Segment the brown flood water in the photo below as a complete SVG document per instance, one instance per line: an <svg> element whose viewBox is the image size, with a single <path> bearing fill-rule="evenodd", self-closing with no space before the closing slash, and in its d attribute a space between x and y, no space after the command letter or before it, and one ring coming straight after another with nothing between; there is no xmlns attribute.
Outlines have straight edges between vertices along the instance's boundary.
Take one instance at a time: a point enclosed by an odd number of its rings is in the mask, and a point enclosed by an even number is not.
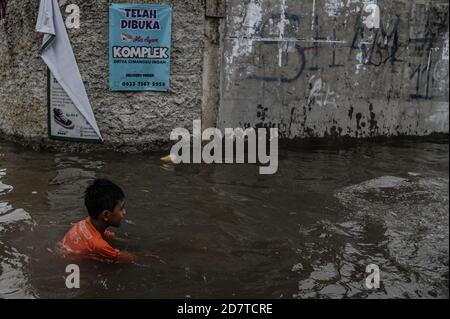
<svg viewBox="0 0 450 319"><path fill-rule="evenodd" d="M297 151L281 150L279 172L273 176L260 176L255 165L188 165L182 166L162 165L157 155L128 155L111 153L79 154L36 152L0 140L0 298L222 298L449 298L449 143L401 142L366 144L342 148L317 147ZM81 262L81 289L71 291L65 287L65 267L70 262L56 255L54 247L71 225L85 217L82 194L90 180L100 177L109 178L123 187L127 197L127 222L116 232L130 241L117 247L142 255L140 263L131 265L111 265L95 262ZM375 292L365 289L366 266L375 263L381 270L381 288Z"/></svg>

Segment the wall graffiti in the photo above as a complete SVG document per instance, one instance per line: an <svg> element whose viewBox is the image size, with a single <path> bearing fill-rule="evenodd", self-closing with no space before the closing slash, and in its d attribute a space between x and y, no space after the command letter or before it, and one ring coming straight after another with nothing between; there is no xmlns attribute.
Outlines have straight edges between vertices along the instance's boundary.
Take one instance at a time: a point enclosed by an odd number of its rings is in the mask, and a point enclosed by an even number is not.
<svg viewBox="0 0 450 319"><path fill-rule="evenodd" d="M428 13L428 18L425 28L425 37L410 39L406 43L400 40L399 30L402 23L400 14L394 14L392 18L379 22L379 28L367 28L366 18L360 12L356 18L355 29L349 49L348 61L352 61L356 50L358 50L357 58L361 65L380 67L389 64L393 66L397 63L407 62L402 57L409 46L417 44L427 44L421 50L427 52L428 61L414 65L409 64L411 69L410 80L415 81L415 92L410 95L412 99L432 99L430 82L445 75L445 69L437 71L436 66L440 63L440 59L434 63L432 51L433 47L443 41L437 37L448 24L448 13L443 13L432 7ZM346 66L338 62L336 53L338 46L346 44L337 38L335 26L331 37L319 37L319 14L313 17L312 29L316 31L311 41L314 45L305 47L297 41L292 39L300 33L301 17L296 14L286 13L282 14L271 14L259 25L255 26L255 39L259 38L264 46L284 46L294 45L298 63L293 68L286 63L280 64L281 68L285 67L290 69L291 76L286 76L282 70L278 69L276 74L261 74L257 72L248 75L248 79L268 82L291 83L296 81L301 77L305 70L312 71L319 71L323 66L318 65L317 60L321 49L326 45L330 45L331 57L329 68L338 68ZM280 23L286 23L289 27L287 40L279 36L278 30ZM309 66L305 52L310 50L313 52ZM258 68L266 69L264 57ZM289 53L284 53L285 61ZM328 104L327 100L322 104ZM333 23L336 24L336 17Z"/></svg>
<svg viewBox="0 0 450 319"><path fill-rule="evenodd" d="M418 52L427 52L423 56L421 62L409 65L411 72L409 79L415 81L415 91L409 96L413 99L432 99L432 81L445 81L446 77L448 78L448 62L446 67L444 64L445 56L444 52L441 56L436 55L436 46L442 46L443 51L449 46L445 42L446 39L439 37L447 31L447 41L448 39L448 11L446 6L432 6L427 12L423 36L409 39L409 44Z"/></svg>
<svg viewBox="0 0 450 319"><path fill-rule="evenodd" d="M336 36L336 30L337 29L333 28L333 33L332 42L333 40L332 49L332 58L331 63L328 67L333 68L344 67L344 64L338 64L336 60L336 56L337 42L338 40Z"/></svg>
<svg viewBox="0 0 450 319"><path fill-rule="evenodd" d="M400 47L398 29L401 22L400 16L397 15L388 25L392 24L392 30L387 30L382 21L379 29L372 29L368 32L373 32L373 39L371 44L362 43L364 38L364 34L367 29L361 16L358 16L356 25L356 29L350 49L349 56L350 61L355 50L361 49L363 56L364 64L379 67L389 62L393 64L397 62L405 62L399 59L399 51ZM361 44L357 45L359 39Z"/></svg>
<svg viewBox="0 0 450 319"><path fill-rule="evenodd" d="M283 36L296 34L300 28L300 19L299 15L286 13L281 13L279 14L272 14L259 25L255 26L255 36L261 40L261 45L263 46L278 47L279 61L279 65L282 69L287 63L283 64L283 55L287 56L289 53L287 48L293 44L285 40L284 42ZM248 76L249 79L266 81L267 82L273 82L290 83L299 79L305 69L306 63L305 51L310 48L302 48L299 44L294 44L294 49L292 51L296 54L298 59L293 72L290 69L291 76L284 75L279 71L279 75L261 74L255 73ZM289 28L284 28L281 35L279 25L285 23ZM259 67L264 69L264 57ZM285 63L288 58L284 58Z"/></svg>
<svg viewBox="0 0 450 319"><path fill-rule="evenodd" d="M319 37L319 14L313 18L313 29L315 29L315 36L309 41L314 45L305 47L300 44L301 40L296 40L300 33L301 17L297 14L284 13L284 19L282 14L271 14L260 24L255 26L255 34L254 41L260 41L262 45L273 46L286 46L293 43L295 47L295 51L298 55L298 65L293 76L287 77L276 75L270 75L250 74L249 79L273 82L289 83L299 79L305 69L312 71L318 71L320 67L315 60L309 66L304 53L309 50L314 50L312 60L317 57L320 49L327 45L331 46L331 60L329 68L345 67L345 64L337 62L336 51L340 44L346 47L346 42L338 39L336 35L336 29L333 27L333 34L328 37ZM349 49L348 61L353 61L353 56L357 49L361 56L360 60L365 65L379 67L388 63L392 64L406 62L401 56L409 45L417 43L428 43L430 48L443 40L436 38L436 34L443 31L426 31L427 37L410 39L406 42L401 42L399 34L399 28L402 22L399 13L387 21L380 20L379 28L368 29L365 22L366 18L360 12L356 19L355 29ZM429 17L441 16L437 21L427 23L427 30L432 26L445 27L447 17L436 11L430 12ZM280 37L278 30L280 23L286 23L289 27L286 37ZM280 63L280 67L287 66Z"/></svg>
<svg viewBox="0 0 450 319"><path fill-rule="evenodd" d="M284 75L279 76L263 75L253 74L249 75L248 79L260 80L269 82L273 82L290 83L295 81L299 79L305 69L306 63L305 51L311 48L303 48L299 45L295 45L295 51L298 55L298 63L295 70L294 74L290 77L282 76ZM273 45L277 43L269 42L264 44Z"/></svg>
<svg viewBox="0 0 450 319"><path fill-rule="evenodd" d="M429 100L438 109L443 109L448 101L448 5L441 1L364 0L332 1L316 0L297 2L262 0L229 0L235 7L228 34L231 60L225 52L225 87L227 91L221 111L222 123L236 123L236 119L248 126L281 127L280 135L313 137L328 134L347 134L359 137L398 133L404 129L403 124L395 126L387 119L398 114L410 114L406 111L395 113L386 109L385 105L405 107L414 99L413 108L421 104L421 100ZM236 96L249 91L249 103ZM240 115L235 118L232 112L237 109ZM245 11L245 18L238 18L241 11Z"/></svg>
<svg viewBox="0 0 450 319"><path fill-rule="evenodd" d="M318 31L318 27L314 38L310 41L306 41L314 44L311 46L302 46L299 41L294 39L300 31L300 16L296 14L291 14L285 13L282 19L283 14L272 14L259 25L255 27L255 37L253 40L267 46L287 47L292 46L296 49L294 51L298 56L298 63L294 69L296 71L292 76L288 77L281 75L270 75L250 74L247 78L255 80L260 80L268 82L290 83L298 80L304 71L307 64L305 52L312 50L316 59L322 44L331 44L332 48L330 68L344 67L344 64L338 64L336 56L336 50L339 43L345 43L336 38L336 29L333 29L333 37L330 39L326 37L320 37ZM277 34L277 29L280 23L285 23L290 27L283 31L287 35L284 39ZM283 57L288 55L287 49L280 49L279 53L280 55L279 60L281 62ZM320 70L320 66L316 65L308 68L311 72ZM316 27L319 25L319 16L317 15L314 19ZM279 67L289 67L286 63L280 63Z"/></svg>
<svg viewBox="0 0 450 319"><path fill-rule="evenodd" d="M414 79L415 77L416 81L416 89L415 93L409 96L413 99L431 99L430 92L430 78L432 65L431 64L431 55L429 61L424 67L422 64L417 65L417 66L413 71L413 72L410 76L410 80ZM421 85L422 81L421 81L424 76L426 77L425 94L425 95L421 94Z"/></svg>
<svg viewBox="0 0 450 319"><path fill-rule="evenodd" d="M313 27L316 31L314 37L309 41L302 41L313 43L313 46L304 47L300 44L301 40L296 40L295 36L299 34L301 21L299 15L285 13L282 19L283 14L272 14L259 25L255 27L255 41L260 40L263 45L278 46L286 45L286 43L295 43L295 50L299 56L299 61L295 75L290 77L285 77L278 75L263 75L253 74L249 76L249 79L266 81L271 82L291 83L300 78L307 65L305 52L309 50L314 50L313 63L307 69L311 71L318 71L320 68L316 61L319 51L324 45L331 46L331 61L328 67L333 68L343 67L346 65L337 62L336 51L339 45L346 45L346 42L338 39L336 35L336 27L333 28L333 33L331 37L323 37L319 36L319 15L315 15L313 19ZM397 62L405 62L399 58L401 45L399 38L399 26L401 22L400 16L396 15L388 24L391 28L385 27L382 22L379 29L370 29L369 32L373 32L371 44L364 42L364 33L368 31L364 17L360 13L357 18L354 35L350 47L348 61L352 60L352 57L355 50L361 50L363 55L362 60L365 65L376 66L381 66L389 62L393 65ZM277 26L284 22L288 24L290 29L289 34L292 37L277 37ZM280 67L284 66L280 62Z"/></svg>
<svg viewBox="0 0 450 319"><path fill-rule="evenodd" d="M337 107L336 94L331 88L329 84L324 81L321 77L316 77L314 74L309 81L309 95L308 99L307 104L310 108L314 103L322 107Z"/></svg>

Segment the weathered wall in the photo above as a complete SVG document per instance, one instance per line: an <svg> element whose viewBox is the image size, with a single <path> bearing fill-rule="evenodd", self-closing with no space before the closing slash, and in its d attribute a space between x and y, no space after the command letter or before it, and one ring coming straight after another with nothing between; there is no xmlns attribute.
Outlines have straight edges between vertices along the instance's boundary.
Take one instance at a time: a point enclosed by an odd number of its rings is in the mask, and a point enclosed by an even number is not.
<svg viewBox="0 0 450 319"><path fill-rule="evenodd" d="M339 136L364 137L402 135L424 135L449 132L448 115L449 108L448 79L449 62L448 39L448 2L423 0L381 0L377 2L381 10L381 28L369 30L361 21L361 14L369 16L360 10L365 3L376 3L376 1L347 0L229 0L226 23L221 105L219 111L219 127L249 126L264 127L279 127L283 137L310 137Z"/></svg>
<svg viewBox="0 0 450 319"><path fill-rule="evenodd" d="M83 80L106 145L117 148L156 149L168 140L171 130L180 126L192 127L192 120L201 118L201 111L204 29L205 16L203 0L184 0L152 1L150 2L172 4L173 10L171 89L169 93L149 92L110 92L108 86L108 17L109 1L101 0L82 1L78 0L60 0L63 11L65 4L79 4L81 15L81 29L69 29L68 31ZM35 27L39 4L38 0L7 0L7 19L0 19L0 134L23 136L27 139L38 139L47 137L47 126L46 67L39 55L39 48L43 37L35 32ZM150 1L133 0L133 3L149 3ZM130 1L115 0L114 3Z"/></svg>
<svg viewBox="0 0 450 319"><path fill-rule="evenodd" d="M448 3L438 0L380 0L382 29L370 30L361 22L361 9L369 0L226 0L226 18L222 23L220 9L209 17L204 7L207 2L218 5L220 1L206 0L132 1L136 3L170 3L174 8L172 41L173 47L170 93L144 92L110 92L108 86L108 0L60 0L63 10L66 4L76 3L81 8L81 28L68 30L83 79L107 147L125 151L132 150L158 149L168 142L170 131L177 127L192 127L192 120L202 118L205 126L234 127L279 127L282 137L295 138L338 136L363 137L403 135L424 135L449 132L448 115ZM25 140L39 141L44 146L72 147L73 143L50 142L47 138L46 66L38 55L42 37L34 32L39 0L1 0L7 3L7 17L0 20L0 135L5 136L19 136Z"/></svg>

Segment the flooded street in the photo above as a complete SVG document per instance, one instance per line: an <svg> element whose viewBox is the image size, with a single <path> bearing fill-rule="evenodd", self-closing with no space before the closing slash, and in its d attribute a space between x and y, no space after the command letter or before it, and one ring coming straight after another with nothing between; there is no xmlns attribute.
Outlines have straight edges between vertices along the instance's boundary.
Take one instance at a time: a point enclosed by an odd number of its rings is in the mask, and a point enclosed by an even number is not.
<svg viewBox="0 0 450 319"><path fill-rule="evenodd" d="M111 153L93 154L76 154L36 152L14 144L0 141L0 298L290 298L449 298L449 141L437 143L399 142L368 144L342 148L318 147L299 150L280 150L279 172L273 176L260 176L256 165L195 165L175 166L161 163L157 155L132 155ZM108 178L120 185L126 194L127 221L117 233L128 240L117 247L140 255L139 263L131 265L113 265L89 261L81 262L81 290L68 290L65 285L65 267L71 262L57 256L55 246L72 224L87 216L82 198L85 187L95 178ZM370 292L365 286L366 267L374 263L381 268L381 289Z"/></svg>

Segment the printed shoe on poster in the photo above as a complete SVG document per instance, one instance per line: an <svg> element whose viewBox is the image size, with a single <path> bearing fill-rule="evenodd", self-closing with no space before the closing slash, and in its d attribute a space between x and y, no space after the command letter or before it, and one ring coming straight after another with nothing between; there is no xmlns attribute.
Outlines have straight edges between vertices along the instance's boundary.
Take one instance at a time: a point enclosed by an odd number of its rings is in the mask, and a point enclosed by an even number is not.
<svg viewBox="0 0 450 319"><path fill-rule="evenodd" d="M73 124L71 120L65 118L64 114L63 113L60 109L54 108L53 110L55 122L66 129L70 130L74 129L75 125Z"/></svg>

